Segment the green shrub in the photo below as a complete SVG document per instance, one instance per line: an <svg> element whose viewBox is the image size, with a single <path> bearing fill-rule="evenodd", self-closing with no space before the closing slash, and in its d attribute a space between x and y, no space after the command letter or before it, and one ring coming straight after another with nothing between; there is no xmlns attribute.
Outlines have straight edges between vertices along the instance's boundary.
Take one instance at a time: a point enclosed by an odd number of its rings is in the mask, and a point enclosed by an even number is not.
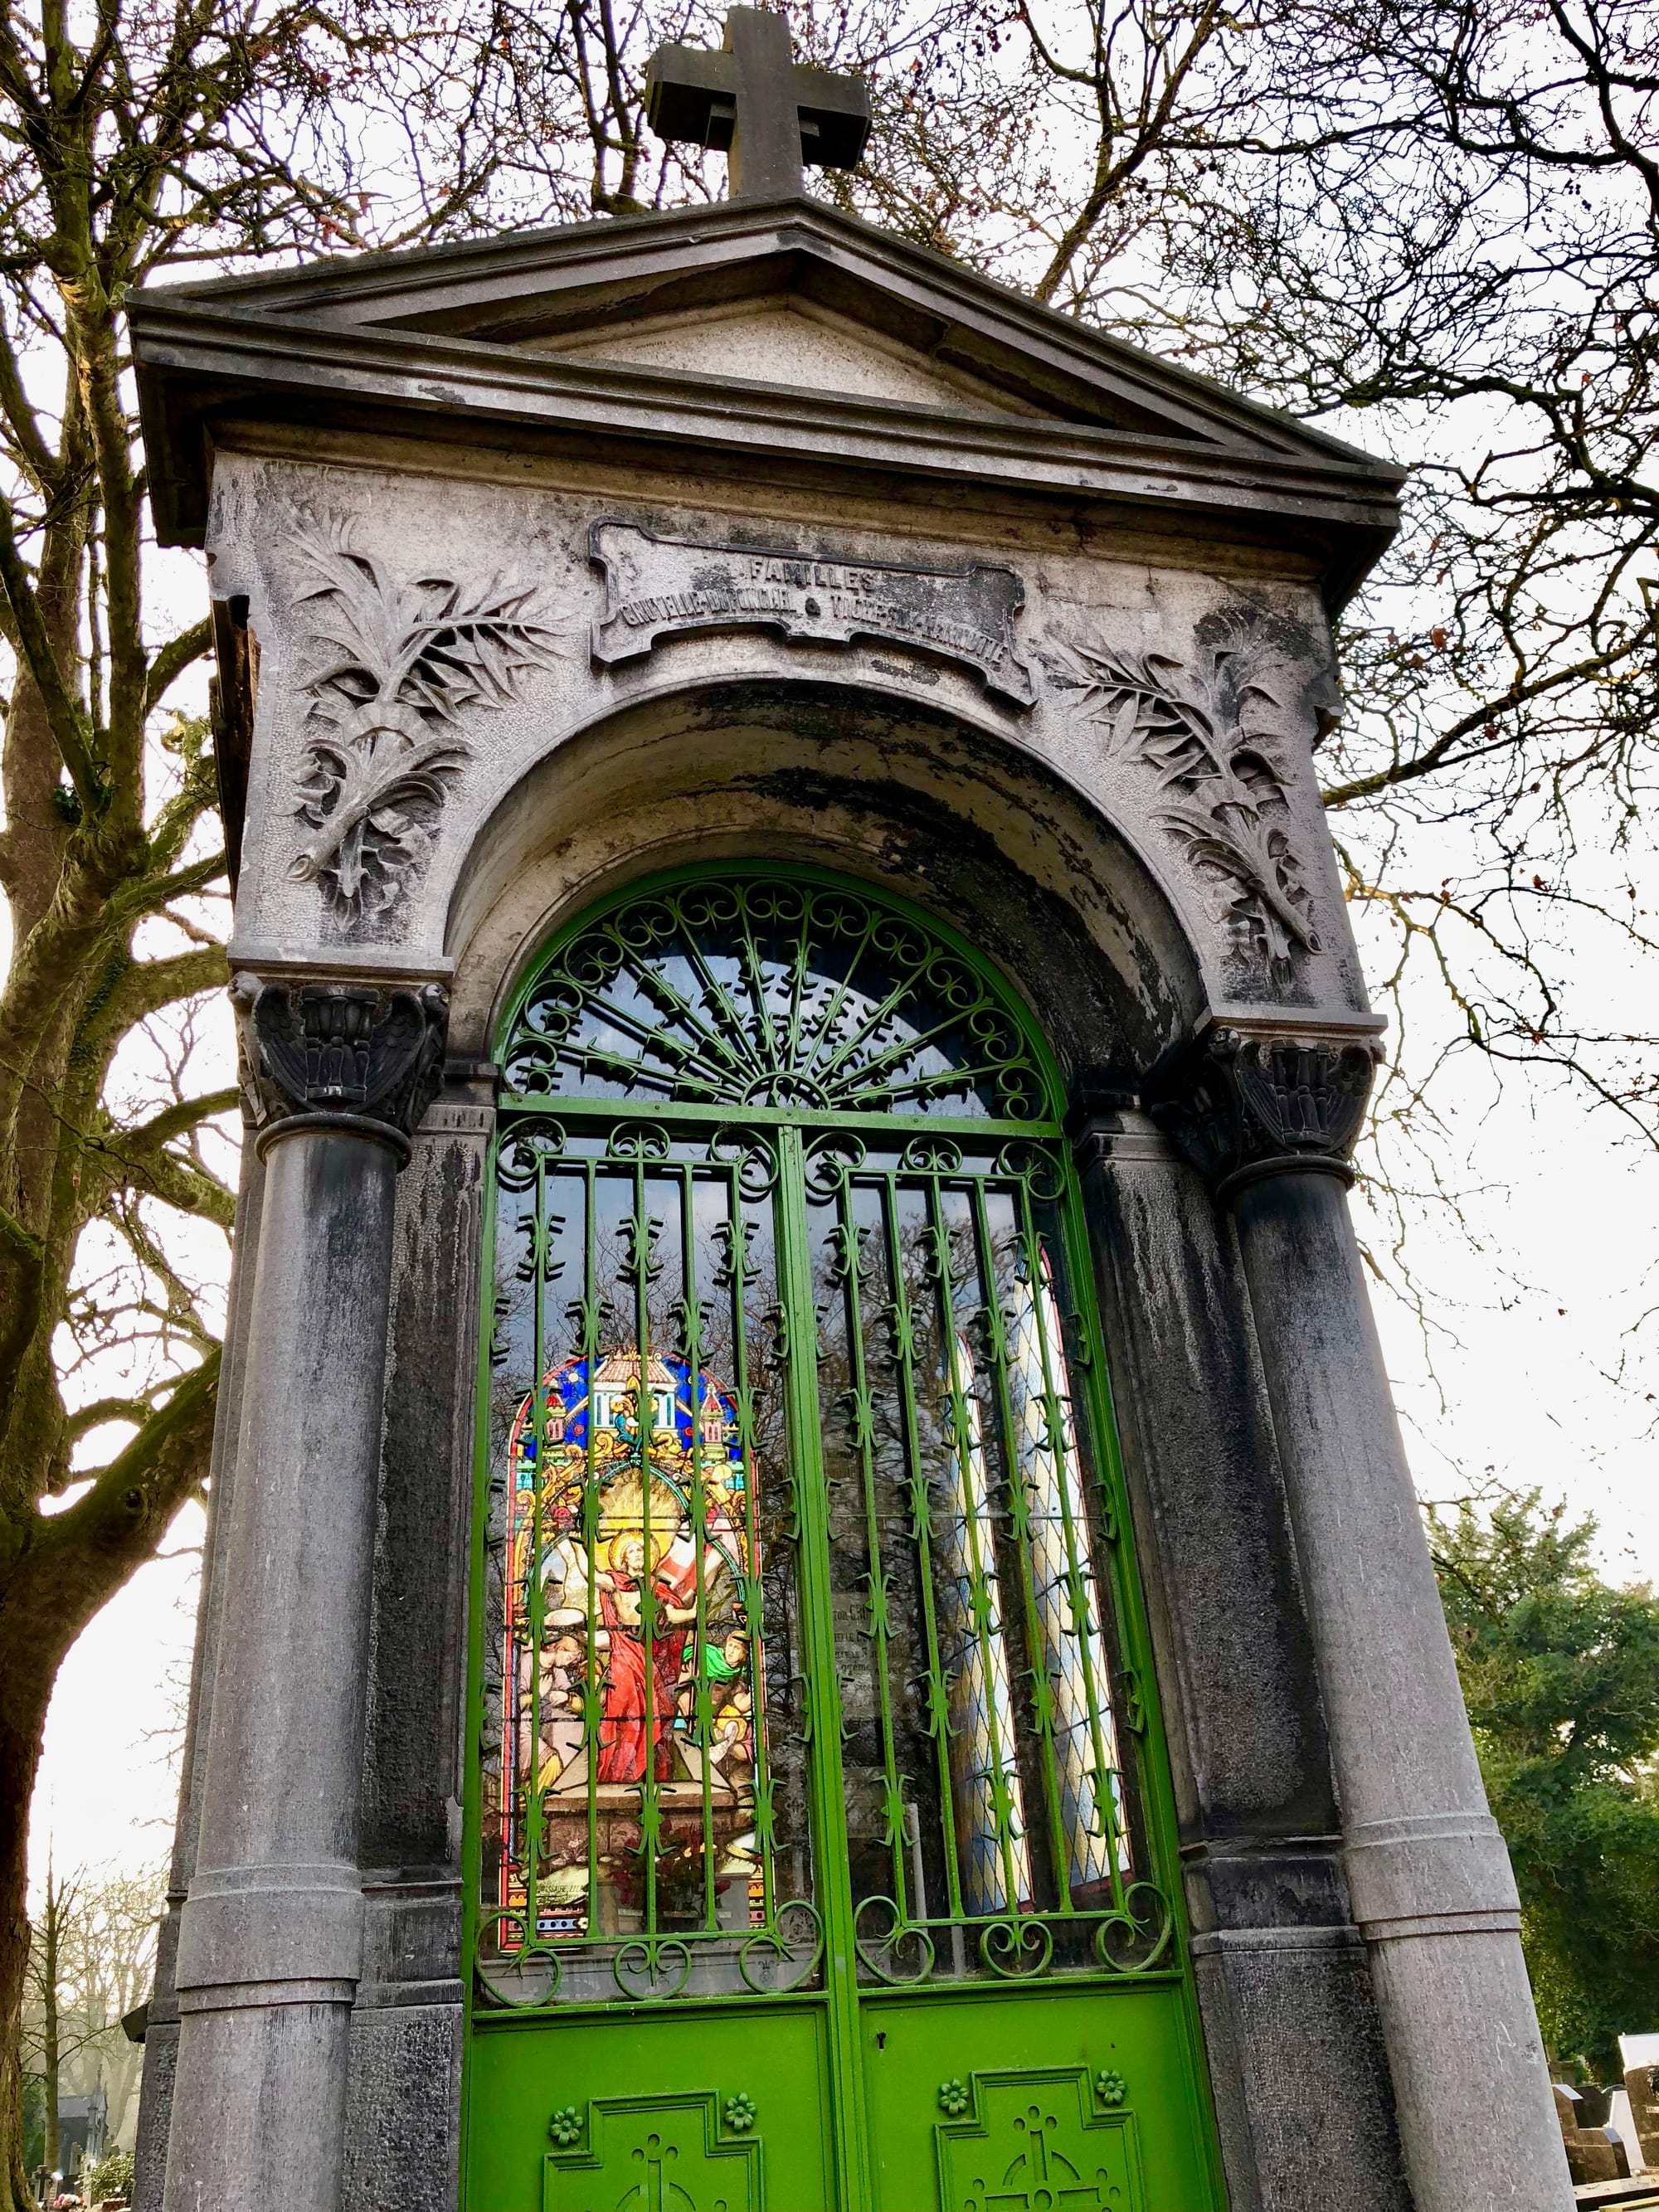
<svg viewBox="0 0 1659 2212"><path fill-rule="evenodd" d="M115 2148L91 2165L83 2177L82 2194L88 2203L95 2206L103 2200L118 2197L131 2202L134 2183L134 2160L131 2153Z"/></svg>

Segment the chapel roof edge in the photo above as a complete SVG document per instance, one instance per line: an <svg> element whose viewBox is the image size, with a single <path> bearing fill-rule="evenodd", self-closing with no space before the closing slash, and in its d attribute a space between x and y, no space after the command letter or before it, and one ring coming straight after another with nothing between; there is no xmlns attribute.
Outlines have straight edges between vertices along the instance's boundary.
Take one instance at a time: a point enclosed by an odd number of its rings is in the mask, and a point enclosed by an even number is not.
<svg viewBox="0 0 1659 2212"><path fill-rule="evenodd" d="M342 373L381 383L401 358L407 380L443 356L472 390L481 388L490 360L515 386L552 378L564 339L537 334L618 329L769 286L811 289L854 325L863 320L924 361L1006 390L1012 405L1045 422L1061 443L1092 430L1139 447L1167 442L1194 459L1323 478L1339 506L1358 497L1370 540L1407 475L1401 468L1038 301L941 253L805 195L772 201L730 201L392 252L332 258L299 270L265 270L135 292L127 301L163 543L197 538L209 461L200 427L216 404L257 405L261 388L290 391L311 372L322 389L337 388ZM1375 554L1341 562L1343 596ZM713 393L728 380L706 375L682 380ZM629 389L626 374L605 364L619 391ZM280 337L280 371L269 342ZM732 392L762 389L735 379Z"/></svg>

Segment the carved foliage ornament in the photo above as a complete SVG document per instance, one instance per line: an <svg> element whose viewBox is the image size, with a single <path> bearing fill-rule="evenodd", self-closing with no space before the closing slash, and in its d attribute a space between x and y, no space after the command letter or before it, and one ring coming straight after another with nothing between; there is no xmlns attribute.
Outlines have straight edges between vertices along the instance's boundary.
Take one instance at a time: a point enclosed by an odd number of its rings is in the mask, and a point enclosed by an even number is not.
<svg viewBox="0 0 1659 2212"><path fill-rule="evenodd" d="M349 924L369 920L394 905L429 843L447 791L471 754L459 732L462 718L473 708L499 708L514 699L525 674L562 655L555 634L538 616L532 586L469 588L441 574L398 581L380 562L354 550L343 526L297 531L289 542L305 581L295 604L313 611L313 644L325 657L307 684L309 742L297 776L297 817L311 833L289 867L293 880L319 881L331 908Z"/></svg>
<svg viewBox="0 0 1659 2212"><path fill-rule="evenodd" d="M1147 1082L1146 1097L1152 1116L1172 1143L1224 1194L1263 1174L1298 1168L1322 1169L1352 1181L1348 1159L1361 1127L1381 1047L1373 1042L1249 1037L1219 1028L1180 1054Z"/></svg>
<svg viewBox="0 0 1659 2212"><path fill-rule="evenodd" d="M1241 656L1231 647L1212 650L1208 681L1197 685L1184 680L1182 663L1169 655L1062 643L1051 656L1062 683L1082 692L1089 717L1108 732L1109 754L1142 763L1158 776L1164 797L1153 818L1182 848L1198 872L1230 886L1231 916L1244 950L1264 960L1276 984L1290 981L1294 955L1318 948L1310 897L1289 833L1288 777L1260 735L1244 731L1238 715L1248 702L1283 706L1268 687L1237 665Z"/></svg>
<svg viewBox="0 0 1659 2212"><path fill-rule="evenodd" d="M254 975L239 975L232 989L238 1009L245 1083L257 1121L264 1127L303 1115L337 1115L377 1121L407 1138L421 1120L440 1087L447 1032L448 994L436 984L415 991L366 984L263 982Z"/></svg>

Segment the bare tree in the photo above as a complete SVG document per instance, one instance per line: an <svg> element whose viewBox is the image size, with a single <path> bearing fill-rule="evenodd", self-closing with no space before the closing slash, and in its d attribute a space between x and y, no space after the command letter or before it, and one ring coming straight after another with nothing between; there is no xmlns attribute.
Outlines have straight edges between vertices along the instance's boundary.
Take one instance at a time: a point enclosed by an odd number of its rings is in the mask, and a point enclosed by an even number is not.
<svg viewBox="0 0 1659 2212"><path fill-rule="evenodd" d="M1382 1094L1384 1127L1433 1150L1431 1071L1448 1049L1571 1079L1618 1125L1648 1145L1659 1139L1659 1080L1647 963L1654 950L1649 823L1659 698L1659 404L1654 342L1659 307L1659 22L1644 0L1298 0L1292 9L1231 12L1194 53L1202 9L1119 9L1073 66L1052 53L1026 10L1030 59L1100 110L1095 170L1139 147L1141 120L1122 88L1180 86L1186 112L1143 159L1132 192L1146 221L1131 240L1119 204L1064 226L1039 280L1048 295L1261 397L1419 461L1402 541L1351 613L1342 639L1349 715L1324 746L1325 790L1354 900L1392 934L1397 957L1382 981L1401 1016L1431 978L1442 1013ZM1615 995L1594 988L1609 969L1627 984Z"/></svg>
<svg viewBox="0 0 1659 2212"><path fill-rule="evenodd" d="M1655 314L1659 314L1659 28L1642 0L1093 0L1064 8L1034 0L793 0L797 44L815 60L867 73L878 128L862 173L817 182L848 206L1267 399L1427 459L1402 546L1347 618L1348 719L1322 754L1352 896L1394 933L1395 998L1426 968L1445 1012L1382 1092L1383 1128L1433 1164L1432 1068L1455 1049L1567 1077L1647 1142L1659 1133L1652 1024L1586 997L1583 951L1597 935L1633 975L1654 948L1642 890L1656 708ZM230 1070L204 1008L222 987L224 876L199 678L207 626L167 621L167 568L149 549L120 305L133 285L228 265L668 204L718 190L720 166L653 146L642 130L643 64L661 38L718 39L714 6L511 0L448 11L359 0L331 11L252 0L29 0L0 13L0 637L8 656L0 873L14 934L0 1018L0 2212L28 2203L17 2154L27 1820L47 1702L62 1656L204 1481L214 1407L223 1237L233 1219Z"/></svg>
<svg viewBox="0 0 1659 2212"><path fill-rule="evenodd" d="M33 1917L21 2036L23 2063L43 2075L46 2087L46 2166L58 2170L58 2108L60 2094L90 2095L103 2087L112 2141L130 2131L139 2081L141 2052L124 2034L120 2023L148 1995L165 1891L164 1872L99 1875L84 1870L61 1882L49 1863L40 1908Z"/></svg>
<svg viewBox="0 0 1659 2212"><path fill-rule="evenodd" d="M147 1555L205 1473L218 1367L209 1235L228 1229L234 1206L214 1139L235 1094L200 1078L191 1008L225 980L216 901L224 874L204 726L169 704L208 644L204 622L170 629L145 590L145 484L128 391L121 300L163 267L359 240L373 228L416 237L464 220L491 170L465 114L434 149L411 143L398 95L417 96L435 70L465 93L459 50L427 51L421 17L357 9L338 23L303 7L108 0L72 24L57 0L0 13L0 629L14 666L3 741L4 831L0 866L14 939L0 1009L0 2212L30 2201L18 2154L27 1814L47 1703L61 1658L82 1627ZM358 140L379 99L385 131L404 134L397 204L381 205L360 179ZM40 1507L82 1477L85 1491L50 1517Z"/></svg>

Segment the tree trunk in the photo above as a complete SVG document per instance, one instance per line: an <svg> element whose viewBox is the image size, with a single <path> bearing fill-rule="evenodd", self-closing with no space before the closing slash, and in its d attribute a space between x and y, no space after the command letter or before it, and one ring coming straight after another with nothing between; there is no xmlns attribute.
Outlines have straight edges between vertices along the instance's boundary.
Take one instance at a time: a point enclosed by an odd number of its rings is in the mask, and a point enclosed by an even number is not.
<svg viewBox="0 0 1659 2212"><path fill-rule="evenodd" d="M29 1808L40 1758L46 1705L60 1656L56 1647L38 1653L31 1667L27 1656L8 1652L0 1662L0 2021L8 2041L0 2078L0 2212L35 2212L35 2199L22 2166L21 2033L30 1940L27 1908ZM56 2086L49 2081L46 2111L46 2163L55 2164L57 2137Z"/></svg>
<svg viewBox="0 0 1659 2212"><path fill-rule="evenodd" d="M49 2174L55 2177L60 2171L59 2105L60 2085L60 2045L58 1999L61 1911L52 1858L49 1852L42 1947L43 2057L46 2110L45 2116L44 2161Z"/></svg>
<svg viewBox="0 0 1659 2212"><path fill-rule="evenodd" d="M0 1575L0 2028L8 2039L0 2053L0 2212L34 2212L34 2202L21 2167L21 2021L28 1958L27 1883L28 1818L52 1690L63 1658L82 1630L154 1550L157 1537L208 1473L221 1358L216 1346L101 1474L92 1492L60 1516L30 1516L27 1535ZM56 2166L57 2117L55 2082L47 2082L48 2166ZM53 1875L48 1911L54 1953L61 1899ZM0 1520L0 1547L16 1528ZM56 2003L56 1958L50 1970L52 2005Z"/></svg>

